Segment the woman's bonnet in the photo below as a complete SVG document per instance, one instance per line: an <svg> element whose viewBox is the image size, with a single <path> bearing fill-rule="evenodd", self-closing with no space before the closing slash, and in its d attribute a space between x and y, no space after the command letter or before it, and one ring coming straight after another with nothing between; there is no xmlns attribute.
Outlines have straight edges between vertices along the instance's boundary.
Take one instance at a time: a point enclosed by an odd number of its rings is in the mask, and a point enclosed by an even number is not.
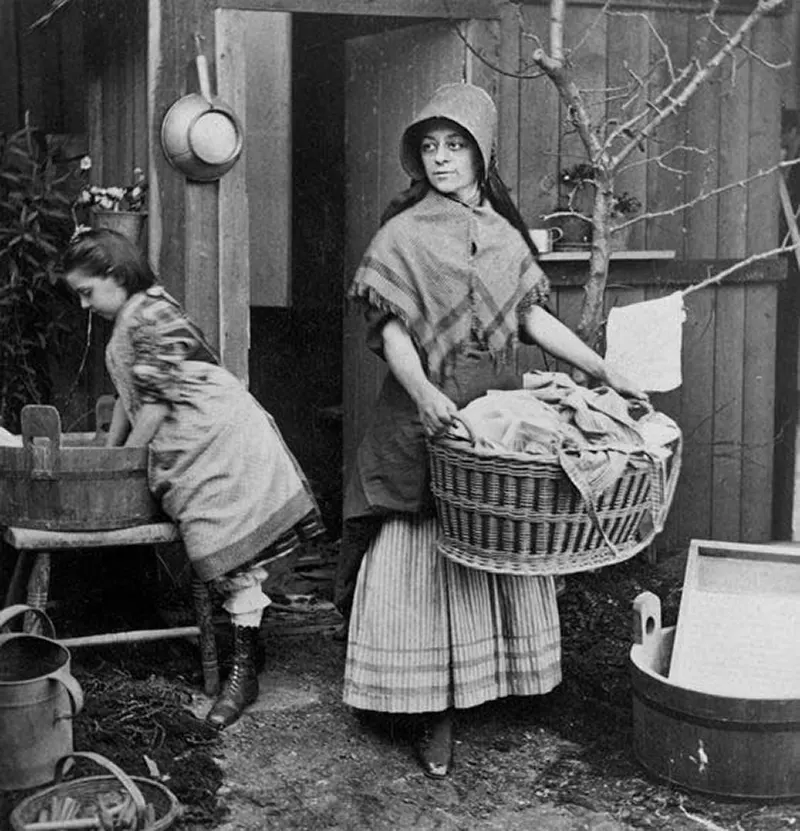
<svg viewBox="0 0 800 831"><path fill-rule="evenodd" d="M491 96L481 87L465 83L453 83L439 87L429 101L406 128L401 139L400 158L403 168L413 180L422 180L424 175L419 149L419 128L422 123L434 119L446 119L455 123L468 132L479 148L483 163L483 175L485 176L494 149L497 130L497 111Z"/></svg>

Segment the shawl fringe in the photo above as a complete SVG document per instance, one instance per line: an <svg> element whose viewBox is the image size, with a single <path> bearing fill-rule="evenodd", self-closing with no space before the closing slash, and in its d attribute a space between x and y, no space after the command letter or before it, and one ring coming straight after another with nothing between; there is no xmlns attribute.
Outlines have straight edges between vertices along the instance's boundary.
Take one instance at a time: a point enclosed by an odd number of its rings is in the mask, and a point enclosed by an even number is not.
<svg viewBox="0 0 800 831"><path fill-rule="evenodd" d="M421 201L392 219L376 234L355 275L347 296L401 321L409 332L430 380L437 384L446 379L456 356L477 346L487 352L497 366L512 362L518 350L521 307L547 298L549 283L517 231L488 204L471 208L431 190ZM380 354L380 344L375 340L368 346Z"/></svg>

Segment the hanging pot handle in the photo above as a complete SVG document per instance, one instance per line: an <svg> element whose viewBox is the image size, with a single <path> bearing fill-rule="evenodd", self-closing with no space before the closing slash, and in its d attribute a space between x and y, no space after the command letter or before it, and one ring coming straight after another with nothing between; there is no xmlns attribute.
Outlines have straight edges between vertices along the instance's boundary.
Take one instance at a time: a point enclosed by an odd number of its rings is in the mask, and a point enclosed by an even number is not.
<svg viewBox="0 0 800 831"><path fill-rule="evenodd" d="M73 760L77 758L84 758L92 761L109 772L116 777L125 789L133 802L136 812L136 820L135 829L146 829L148 824L147 817L147 804L143 795L136 783L128 774L112 761L97 753L86 751L76 751L59 759L55 767L55 784L60 783L71 765Z"/></svg>
<svg viewBox="0 0 800 831"><path fill-rule="evenodd" d="M201 96L210 104L212 103L212 97L210 88L209 71L207 60L201 49L201 43L203 38L199 33L195 33L194 37L196 52L196 67Z"/></svg>
<svg viewBox="0 0 800 831"><path fill-rule="evenodd" d="M196 64L201 95L209 104L213 103L210 88L209 72L207 58L201 54L196 57Z"/></svg>
<svg viewBox="0 0 800 831"><path fill-rule="evenodd" d="M49 638L56 639L55 630L52 621L45 611L40 609L23 604L16 604L0 610L0 629L2 629L16 617L27 612L33 612L45 623L49 631Z"/></svg>

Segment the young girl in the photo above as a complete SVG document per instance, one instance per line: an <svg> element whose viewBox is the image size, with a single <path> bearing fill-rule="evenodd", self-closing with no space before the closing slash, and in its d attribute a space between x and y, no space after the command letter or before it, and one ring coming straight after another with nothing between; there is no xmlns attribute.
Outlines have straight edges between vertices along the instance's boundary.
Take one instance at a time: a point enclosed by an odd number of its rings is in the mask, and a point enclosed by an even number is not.
<svg viewBox="0 0 800 831"><path fill-rule="evenodd" d="M460 566L438 556L435 547L438 531L429 488L425 437L446 430L457 410L488 390L521 387L514 360L520 339L535 343L619 391L643 398L643 394L609 369L604 360L544 309L549 287L525 225L497 171L494 158L497 118L493 101L484 90L466 83L442 86L401 137L401 164L412 180L411 187L392 202L354 278L350 295L364 305L369 323L368 345L386 360L389 370L369 428L359 448L345 500L345 524L337 586L337 605L350 619L343 701L368 712L429 713L429 739L418 748L424 772L435 779L447 775L451 759L453 711L505 696L544 694L560 682L560 627L553 578L497 575Z"/></svg>
<svg viewBox="0 0 800 831"><path fill-rule="evenodd" d="M108 439L108 445L149 445L149 486L167 514L176 522L189 559L201 580L214 581L225 596L224 608L230 613L234 634L233 667L206 720L221 729L233 723L258 695L256 654L262 611L271 602L261 589L269 562L292 551L303 540L323 532L318 510L305 478L273 420L235 377L225 370L198 328L188 319L177 302L159 284L141 251L125 237L107 229L83 232L72 241L63 258L64 279L79 296L82 307L115 322L106 351L106 365L118 394Z"/></svg>

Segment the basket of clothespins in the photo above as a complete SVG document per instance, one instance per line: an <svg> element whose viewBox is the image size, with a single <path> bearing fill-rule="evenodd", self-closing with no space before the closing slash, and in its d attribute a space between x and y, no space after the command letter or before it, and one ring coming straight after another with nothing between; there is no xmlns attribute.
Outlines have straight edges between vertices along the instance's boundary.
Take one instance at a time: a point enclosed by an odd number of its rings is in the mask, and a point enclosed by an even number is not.
<svg viewBox="0 0 800 831"><path fill-rule="evenodd" d="M98 754L89 752L75 752L60 759L56 767L54 784L25 798L11 811L10 820L13 831L60 831L68 829L97 829L105 831L165 831L181 816L182 807L174 795L161 783L142 777L130 776L108 759ZM75 758L87 758L107 770L109 774L69 779L62 778Z"/></svg>
<svg viewBox="0 0 800 831"><path fill-rule="evenodd" d="M438 549L445 557L466 566L496 573L527 575L564 574L588 570L624 561L643 550L661 531L674 494L681 463L681 433L675 422L648 406L634 405L607 387L591 390L576 384L564 373L534 373L525 376L527 389L487 393L460 411L454 429L428 441L432 490L441 527Z"/></svg>

